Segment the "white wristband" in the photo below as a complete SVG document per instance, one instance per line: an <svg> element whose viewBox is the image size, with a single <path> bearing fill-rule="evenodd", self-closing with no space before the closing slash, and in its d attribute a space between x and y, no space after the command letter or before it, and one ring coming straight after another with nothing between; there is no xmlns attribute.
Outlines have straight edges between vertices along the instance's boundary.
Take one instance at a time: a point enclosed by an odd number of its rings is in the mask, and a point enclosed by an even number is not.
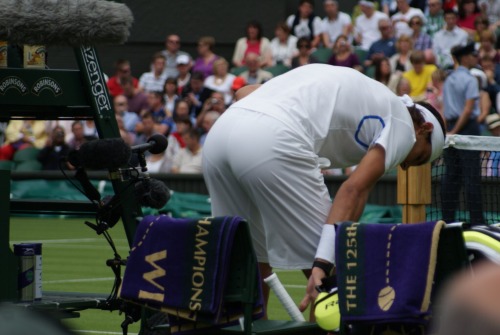
<svg viewBox="0 0 500 335"><path fill-rule="evenodd" d="M335 228L333 224L324 224L321 235L320 240L315 257L315 258L319 258L327 261L334 264L335 256L335 239L336 235Z"/></svg>

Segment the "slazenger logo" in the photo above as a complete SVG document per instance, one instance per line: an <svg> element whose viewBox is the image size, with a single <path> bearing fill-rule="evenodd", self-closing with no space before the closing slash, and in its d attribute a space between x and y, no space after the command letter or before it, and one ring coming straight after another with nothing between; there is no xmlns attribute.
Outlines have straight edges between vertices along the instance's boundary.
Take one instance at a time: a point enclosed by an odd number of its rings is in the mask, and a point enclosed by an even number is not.
<svg viewBox="0 0 500 335"><path fill-rule="evenodd" d="M28 89L26 84L23 80L18 77L13 76L9 76L9 77L2 78L0 82L0 94L4 95L9 89L16 89L23 95L27 94L28 93Z"/></svg>
<svg viewBox="0 0 500 335"><path fill-rule="evenodd" d="M36 81L32 88L32 93L38 96L42 90L50 90L54 95L55 96L62 94L62 89L60 85L53 79L49 77L42 77Z"/></svg>
<svg viewBox="0 0 500 335"><path fill-rule="evenodd" d="M99 113L104 110L111 111L111 104L107 95L107 88L104 80L103 79L102 73L98 63L95 51L92 47L81 47L82 52L84 57L83 57L87 73L90 81L91 87L91 92L93 96L95 102L98 108Z"/></svg>

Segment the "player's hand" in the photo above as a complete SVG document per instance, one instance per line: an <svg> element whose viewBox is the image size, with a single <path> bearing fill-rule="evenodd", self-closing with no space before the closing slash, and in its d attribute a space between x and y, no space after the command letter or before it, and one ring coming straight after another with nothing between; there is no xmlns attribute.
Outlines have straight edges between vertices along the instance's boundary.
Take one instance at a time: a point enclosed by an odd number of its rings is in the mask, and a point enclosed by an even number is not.
<svg viewBox="0 0 500 335"><path fill-rule="evenodd" d="M308 284L306 290L306 294L302 300L299 306L299 310L302 312L306 310L309 304L313 305L318 293L317 289L316 291L316 286L320 286L322 284L321 279L327 276L322 269L313 266L311 275L309 278Z"/></svg>

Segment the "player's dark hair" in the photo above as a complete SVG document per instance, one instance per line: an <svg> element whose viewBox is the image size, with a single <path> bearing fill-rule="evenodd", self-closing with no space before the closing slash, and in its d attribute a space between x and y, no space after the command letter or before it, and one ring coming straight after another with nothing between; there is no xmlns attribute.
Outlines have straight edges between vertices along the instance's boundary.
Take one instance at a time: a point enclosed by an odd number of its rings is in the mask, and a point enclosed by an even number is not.
<svg viewBox="0 0 500 335"><path fill-rule="evenodd" d="M433 115L438 121L444 134L446 134L445 125L443 118L437 110L430 104L426 102L420 101L422 102L418 102L407 108L411 117L413 122L418 126L422 125L425 121L425 119L421 111L417 108L417 104L425 108L430 112L433 114ZM430 134L429 136L429 142L430 140Z"/></svg>

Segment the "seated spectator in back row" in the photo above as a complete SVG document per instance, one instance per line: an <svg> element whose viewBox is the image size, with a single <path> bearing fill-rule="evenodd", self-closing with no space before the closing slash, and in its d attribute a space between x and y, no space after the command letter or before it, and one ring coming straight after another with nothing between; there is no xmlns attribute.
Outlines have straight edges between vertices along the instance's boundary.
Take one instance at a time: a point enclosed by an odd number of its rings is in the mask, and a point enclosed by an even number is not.
<svg viewBox="0 0 500 335"><path fill-rule="evenodd" d="M170 163L168 167L168 172L170 172L174 156L178 153L178 151L186 146L182 135L194 127L193 126L190 119L186 117L174 117L175 127L175 131L170 133L168 137L168 144L167 148L165 152Z"/></svg>
<svg viewBox="0 0 500 335"><path fill-rule="evenodd" d="M291 15L287 19L287 24L290 28L293 35L299 38L304 37L311 41L311 47L316 48L320 44L323 31L323 24L320 17L314 14L314 0L300 0L297 12Z"/></svg>
<svg viewBox="0 0 500 335"><path fill-rule="evenodd" d="M419 16L415 16L410 19L409 25L413 31L412 37L413 41L413 49L423 51L425 55L426 61L427 64L435 63L435 59L434 55L432 51L432 38L426 33L422 31L424 23L423 19Z"/></svg>
<svg viewBox="0 0 500 335"><path fill-rule="evenodd" d="M292 58L298 54L297 43L298 38L295 36L290 34L290 29L285 22L281 22L276 25L275 31L275 38L271 39L272 64L275 65L282 64L290 68Z"/></svg>
<svg viewBox="0 0 500 335"><path fill-rule="evenodd" d="M144 114L149 113L152 117L154 121L154 127L155 133L158 133L167 136L173 127L173 119L171 114L167 114L165 110L162 92L148 92L148 100L149 108L145 113L144 111L142 117L144 120ZM136 132L139 133L143 132L144 125L143 121L136 124Z"/></svg>
<svg viewBox="0 0 500 335"><path fill-rule="evenodd" d="M259 22L254 20L249 22L246 26L245 31L245 37L240 38L237 40L231 63L236 67L240 67L245 65L245 55L250 52L256 53L263 58L263 66L268 66L272 65L270 42L263 34L262 27Z"/></svg>
<svg viewBox="0 0 500 335"><path fill-rule="evenodd" d="M177 78L178 96L182 95L182 92L185 86L189 84L191 78L190 65L190 59L188 56L184 55L180 55L177 59L177 68L178 74Z"/></svg>
<svg viewBox="0 0 500 335"><path fill-rule="evenodd" d="M346 36L350 45L352 42L352 35L353 27L351 22L351 18L349 14L339 11L339 5L337 0L326 0L323 2L326 15L322 21L323 25L322 41L325 48L333 48L335 42L340 35Z"/></svg>
<svg viewBox="0 0 500 335"><path fill-rule="evenodd" d="M428 9L425 16L423 29L421 30L426 33L432 38L434 37L435 33L442 29L445 23L444 18L444 8L442 0L428 0Z"/></svg>
<svg viewBox="0 0 500 335"><path fill-rule="evenodd" d="M124 127L127 132L135 132L136 125L140 122L139 116L135 113L128 111L128 103L127 98L123 95L117 95L113 101L114 110L116 115L121 117L123 122Z"/></svg>
<svg viewBox="0 0 500 335"><path fill-rule="evenodd" d="M145 92L162 91L164 83L167 78L166 72L164 74L165 64L165 56L160 53L153 54L152 63L152 67L151 71L146 73L142 74L139 80L139 90Z"/></svg>
<svg viewBox="0 0 500 335"><path fill-rule="evenodd" d="M352 48L348 41L347 36L343 35L339 35L337 39L334 44L332 57L328 60L328 64L339 66L349 67L357 70L362 72L362 67L360 63L359 59L356 54L352 52Z"/></svg>
<svg viewBox="0 0 500 335"><path fill-rule="evenodd" d="M297 47L299 51L298 55L292 59L292 63L291 67L296 68L303 65L315 63L319 63L319 60L312 54L312 50L311 41L305 37L300 37L297 42Z"/></svg>
<svg viewBox="0 0 500 335"><path fill-rule="evenodd" d="M151 113L147 112L146 112L142 115L141 126L142 124L141 131L136 133L138 134L137 135L134 142L135 145L145 144L151 136L157 133L155 130L155 122L153 117Z"/></svg>
<svg viewBox="0 0 500 335"><path fill-rule="evenodd" d="M200 143L203 147L203 145L210 130L220 116L222 114L213 110L206 113L203 119L200 130L202 131L202 134L200 138Z"/></svg>
<svg viewBox="0 0 500 335"><path fill-rule="evenodd" d="M165 45L165 49L161 53L165 58L165 64L163 74L165 78L175 78L179 75L177 67L177 63L178 57L183 56L187 56L189 60L189 66L191 66L192 61L190 56L187 52L180 50L181 44L180 36L175 34L171 34L166 37Z"/></svg>
<svg viewBox="0 0 500 335"><path fill-rule="evenodd" d="M362 14L355 18L355 41L363 51L364 50L368 51L371 45L376 41L380 39L381 35L379 28L379 23L381 19L389 20L389 18L386 14L376 10L373 0L359 0L359 6Z"/></svg>
<svg viewBox="0 0 500 335"><path fill-rule="evenodd" d="M77 120L72 122L71 127L71 131L73 135L71 139L68 142L70 149L74 150L78 150L83 143L87 142L87 140L84 135L83 125L81 121Z"/></svg>
<svg viewBox="0 0 500 335"><path fill-rule="evenodd" d="M197 117L201 111L203 107L204 102L211 96L212 90L204 86L204 75L200 72L192 72L191 79L188 85L184 86L181 98L186 99L191 107L190 114L191 117Z"/></svg>
<svg viewBox="0 0 500 335"><path fill-rule="evenodd" d="M222 93L213 91L209 100L205 101L203 109L196 119L195 126L199 129L203 123L204 118L207 113L211 111L215 111L222 115L226 109L226 105L224 101L224 96Z"/></svg>
<svg viewBox="0 0 500 335"><path fill-rule="evenodd" d="M202 148L200 142L200 134L199 130L193 128L183 134L183 139L187 147L181 149L174 157L174 159L171 171L173 173L191 173L202 174Z"/></svg>
<svg viewBox="0 0 500 335"><path fill-rule="evenodd" d="M177 80L174 78L169 78L165 81L164 88L164 94L165 108L168 114L173 115L174 108L176 103L179 98L177 84Z"/></svg>
<svg viewBox="0 0 500 335"><path fill-rule="evenodd" d="M123 93L122 82L125 77L131 76L131 69L130 62L124 59L120 59L115 62L115 75L109 78L107 82L107 86L110 94L113 97ZM133 84L134 88L138 88L138 79L132 77Z"/></svg>
<svg viewBox="0 0 500 335"><path fill-rule="evenodd" d="M147 98L146 94L135 89L133 85L133 79L130 75L122 79L121 83L123 90L123 95L127 98L128 106L128 110L138 115L142 115L140 113L148 108Z"/></svg>
<svg viewBox="0 0 500 335"><path fill-rule="evenodd" d="M39 120L10 120L5 131L5 143L0 148L0 160L12 160L16 151L31 147L35 147L41 149L45 144L48 137L45 121Z"/></svg>
<svg viewBox="0 0 500 335"><path fill-rule="evenodd" d="M423 19L425 18L425 16L421 9L412 7L410 7L410 0L396 0L398 10L395 14L391 16L391 21L394 27L396 38L398 38L403 35L412 36L412 29L409 25L411 18L417 16Z"/></svg>
<svg viewBox="0 0 500 335"><path fill-rule="evenodd" d="M248 69L238 76L243 77L247 84L262 84L269 80L273 77L272 73L261 69L261 63L260 58L257 54L253 53L248 53L245 58L245 62Z"/></svg>
<svg viewBox="0 0 500 335"><path fill-rule="evenodd" d="M438 67L444 69L451 68L454 64L451 52L452 47L459 45L465 45L468 39L468 35L466 31L457 26L457 22L458 14L453 10L448 10L444 12L445 26L440 30L436 32L433 38L433 51Z"/></svg>
<svg viewBox="0 0 500 335"><path fill-rule="evenodd" d="M364 64L365 67L371 66L376 61L382 58L386 57L390 58L392 56L396 53L396 40L393 35L393 29L390 20L386 19L381 19L378 24L378 27L381 34L381 38L373 43L370 47Z"/></svg>
<svg viewBox="0 0 500 335"><path fill-rule="evenodd" d="M190 119L192 124L194 124L196 120L195 116L190 114L190 107L191 109L189 102L185 99L179 99L176 103L174 108L173 117L175 121L175 119L184 118L188 118Z"/></svg>
<svg viewBox="0 0 500 335"><path fill-rule="evenodd" d="M396 93L396 89L399 81L401 77L401 72L392 72L390 62L388 58L383 58L374 63L374 79L380 82L389 88L392 92Z"/></svg>
<svg viewBox="0 0 500 335"><path fill-rule="evenodd" d="M480 59L480 64L485 74L487 79L486 92L488 92L493 108L496 113L500 112L500 64L495 62L490 56L486 55Z"/></svg>
<svg viewBox="0 0 500 335"><path fill-rule="evenodd" d="M206 78L203 85L207 88L224 94L224 100L226 105L230 104L232 98L231 91L231 86L233 81L236 76L229 72L229 63L223 58L219 58L214 62L213 67L213 75Z"/></svg>
<svg viewBox="0 0 500 335"><path fill-rule="evenodd" d="M432 73L438 68L433 64L425 64L425 59L424 52L420 51L414 51L410 57L410 61L413 67L414 68L403 73L403 77L407 79L410 83L411 87L411 93L408 95L415 101L423 100L427 89L432 83Z"/></svg>
<svg viewBox="0 0 500 335"><path fill-rule="evenodd" d="M37 159L42 165L43 170L59 170L61 165L65 169L69 168L68 162L63 162L63 158L68 156L70 149L68 145L65 141L65 132L63 127L57 126L53 129L50 137L45 145L38 154Z"/></svg>
<svg viewBox="0 0 500 335"><path fill-rule="evenodd" d="M193 66L191 71L197 71L202 72L205 78L213 74L213 68L214 62L220 57L213 52L215 41L214 37L210 36L205 36L198 39L197 51L199 56L196 58Z"/></svg>
<svg viewBox="0 0 500 335"><path fill-rule="evenodd" d="M396 45L397 53L390 57L389 60L391 65L391 69L393 73L398 72L404 72L410 70L412 67L410 60L410 56L412 52L412 47L413 43L411 37L406 35L401 35L397 40Z"/></svg>

